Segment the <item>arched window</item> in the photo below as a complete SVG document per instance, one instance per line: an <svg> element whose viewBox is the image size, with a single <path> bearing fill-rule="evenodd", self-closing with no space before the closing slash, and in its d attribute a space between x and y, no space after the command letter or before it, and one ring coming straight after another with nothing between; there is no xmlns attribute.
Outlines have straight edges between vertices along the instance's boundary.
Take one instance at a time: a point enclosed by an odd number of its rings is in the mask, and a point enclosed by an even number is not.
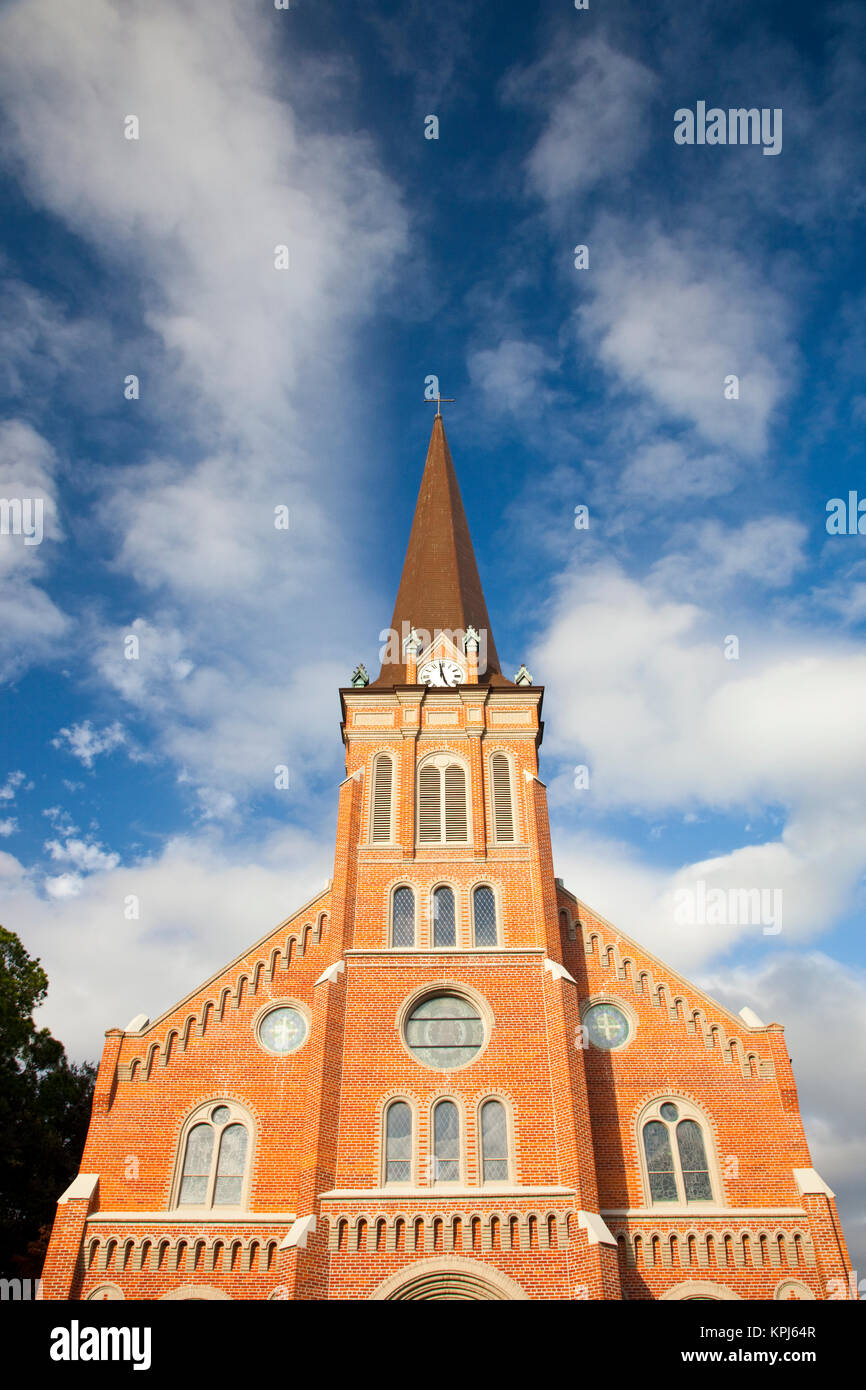
<svg viewBox="0 0 866 1390"><path fill-rule="evenodd" d="M652 1107L650 1116L643 1125L642 1139L651 1203L711 1202L715 1199L703 1128L697 1119L684 1115L682 1102L662 1101Z"/></svg>
<svg viewBox="0 0 866 1390"><path fill-rule="evenodd" d="M433 891L432 899L433 947L452 947L456 945L456 922L454 894L449 886L439 886Z"/></svg>
<svg viewBox="0 0 866 1390"><path fill-rule="evenodd" d="M402 885L394 891L392 902L392 917L391 944L395 947L410 947L415 945L415 899L413 889Z"/></svg>
<svg viewBox="0 0 866 1390"><path fill-rule="evenodd" d="M436 1105L433 1115L433 1153L432 1178L433 1182L458 1182L460 1177L460 1133L459 1114L456 1104L449 1100L443 1100Z"/></svg>
<svg viewBox="0 0 866 1390"><path fill-rule="evenodd" d="M446 763L442 767L434 761L429 761L420 768L418 780L418 839L420 844L451 843L466 843L468 839L468 819L465 769L459 763Z"/></svg>
<svg viewBox="0 0 866 1390"><path fill-rule="evenodd" d="M195 1121L186 1133L177 1199L178 1206L237 1207L243 1203L249 1143L247 1118L239 1107L232 1103L210 1103L195 1114Z"/></svg>
<svg viewBox="0 0 866 1390"><path fill-rule="evenodd" d="M489 1099L482 1105L480 1115L482 1165L482 1182L487 1183L508 1180L509 1174L507 1125L505 1106L499 1100Z"/></svg>
<svg viewBox="0 0 866 1390"><path fill-rule="evenodd" d="M412 1114L410 1106L405 1101L395 1101L390 1104L386 1112L385 1127L385 1184L407 1182L411 1181L412 1165Z"/></svg>
<svg viewBox="0 0 866 1390"><path fill-rule="evenodd" d="M473 925L475 946L496 946L498 942L495 895L492 888L486 885L480 885L473 890Z"/></svg>
<svg viewBox="0 0 866 1390"><path fill-rule="evenodd" d="M514 821L509 760L504 753L496 753L490 759L491 779L491 797L493 816L494 838L499 843L514 843Z"/></svg>
<svg viewBox="0 0 866 1390"><path fill-rule="evenodd" d="M374 761L371 806L371 843L390 843L392 839L392 802L393 760L389 754L378 754Z"/></svg>

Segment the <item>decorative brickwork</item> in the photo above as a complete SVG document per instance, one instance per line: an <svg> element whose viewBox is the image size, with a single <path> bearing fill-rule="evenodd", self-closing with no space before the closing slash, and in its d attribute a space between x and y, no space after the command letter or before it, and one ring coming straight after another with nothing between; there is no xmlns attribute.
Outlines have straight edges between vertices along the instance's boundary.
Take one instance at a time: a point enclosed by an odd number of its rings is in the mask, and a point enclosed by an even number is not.
<svg viewBox="0 0 866 1390"><path fill-rule="evenodd" d="M483 681L473 661L458 686L418 686L412 651L407 662L387 661L377 682L341 690L347 777L340 787L333 880L324 891L167 1013L132 1032L108 1030L80 1178L60 1201L42 1284L45 1298L488 1299L827 1298L830 1280L848 1281L849 1262L831 1192L812 1168L781 1025L750 1026L584 906L554 875L545 789L538 776L542 689L508 682L494 663ZM455 627L488 620L441 422L438 416L395 620ZM409 611L439 544L453 549L431 592L440 608ZM484 888L482 927L476 924L474 890ZM418 770L433 757L437 774L419 782ZM438 506L454 509L423 533ZM391 759L386 774L374 775L380 756Z"/></svg>

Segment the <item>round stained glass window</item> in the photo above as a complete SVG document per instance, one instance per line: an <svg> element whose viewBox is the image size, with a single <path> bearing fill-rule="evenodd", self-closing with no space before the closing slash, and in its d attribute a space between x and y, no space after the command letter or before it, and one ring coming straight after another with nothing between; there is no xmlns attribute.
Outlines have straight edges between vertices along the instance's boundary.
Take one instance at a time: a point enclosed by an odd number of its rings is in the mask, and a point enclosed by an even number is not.
<svg viewBox="0 0 866 1390"><path fill-rule="evenodd" d="M660 1110L660 1114L663 1119L670 1122L677 1120L679 1113L677 1106L669 1102L661 1105Z"/></svg>
<svg viewBox="0 0 866 1390"><path fill-rule="evenodd" d="M590 1039L595 1046L605 1050L610 1050L622 1046L628 1039L630 1031L629 1021L624 1011L615 1005L607 1003L599 1003L588 1009L583 1018Z"/></svg>
<svg viewBox="0 0 866 1390"><path fill-rule="evenodd" d="M415 1006L405 1023L405 1040L410 1051L420 1062L438 1070L452 1070L468 1064L479 1053L484 1041L484 1025L475 1006L462 997L444 994L426 998Z"/></svg>
<svg viewBox="0 0 866 1390"><path fill-rule="evenodd" d="M263 1018L259 1025L259 1037L264 1047L269 1051L278 1055L286 1055L298 1049L306 1039L308 1030L306 1020L300 1011L287 1005L273 1009Z"/></svg>
<svg viewBox="0 0 866 1390"><path fill-rule="evenodd" d="M211 1120L215 1125L222 1126L230 1119L230 1109L224 1105L215 1107L210 1116Z"/></svg>

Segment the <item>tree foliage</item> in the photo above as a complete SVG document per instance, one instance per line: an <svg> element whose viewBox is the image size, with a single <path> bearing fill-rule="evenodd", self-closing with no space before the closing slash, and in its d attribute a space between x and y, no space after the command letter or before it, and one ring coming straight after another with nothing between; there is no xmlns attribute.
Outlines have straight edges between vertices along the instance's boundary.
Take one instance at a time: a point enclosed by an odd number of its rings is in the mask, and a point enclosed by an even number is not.
<svg viewBox="0 0 866 1390"><path fill-rule="evenodd" d="M49 981L38 959L31 958L16 934L0 927L0 1188L0 1273L38 1276L58 1197L76 1175L88 1127L96 1069L91 1063L70 1064L62 1044L46 1028L37 1028L32 1015L45 998Z"/></svg>

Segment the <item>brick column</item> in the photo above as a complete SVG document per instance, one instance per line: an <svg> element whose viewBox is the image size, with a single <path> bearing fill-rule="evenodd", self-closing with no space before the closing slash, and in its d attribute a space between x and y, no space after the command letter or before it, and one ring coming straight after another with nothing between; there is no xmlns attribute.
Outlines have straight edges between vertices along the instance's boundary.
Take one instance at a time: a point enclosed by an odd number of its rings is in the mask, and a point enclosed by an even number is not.
<svg viewBox="0 0 866 1390"><path fill-rule="evenodd" d="M346 966L315 986L313 1001L313 1021L310 1033L309 1104L305 1118L304 1159L298 1179L297 1216L319 1215L319 1193L334 1186L336 1167L346 991ZM331 900L328 955L333 966L344 961L344 951L352 945L357 885L357 861L362 797L360 782L352 776L341 784L337 824L337 843ZM322 1240L312 1235L305 1248L293 1247L280 1252L277 1269L278 1283L286 1287L290 1299L323 1299L327 1294L328 1255Z"/></svg>
<svg viewBox="0 0 866 1390"><path fill-rule="evenodd" d="M88 1216L98 1205L98 1174L80 1174L58 1200L57 1210L42 1275L42 1299L47 1300L67 1301L76 1298L76 1289L84 1273L83 1239Z"/></svg>

